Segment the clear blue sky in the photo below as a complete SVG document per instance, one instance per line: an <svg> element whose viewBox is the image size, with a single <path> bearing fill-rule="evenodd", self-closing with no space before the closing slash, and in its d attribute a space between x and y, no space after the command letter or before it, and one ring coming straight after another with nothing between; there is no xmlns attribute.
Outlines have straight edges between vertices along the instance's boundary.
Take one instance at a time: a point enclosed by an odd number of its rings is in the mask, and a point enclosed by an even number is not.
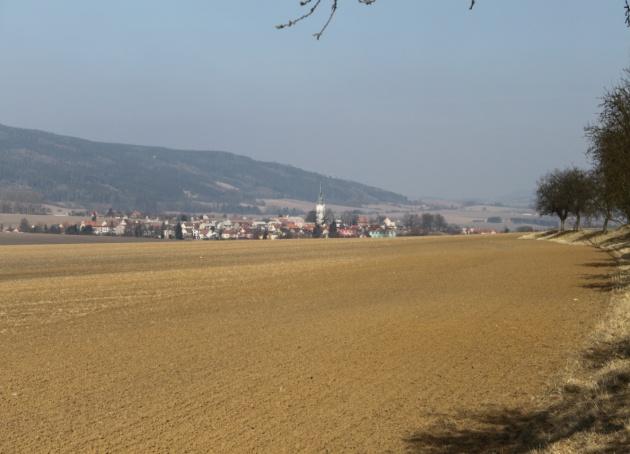
<svg viewBox="0 0 630 454"><path fill-rule="evenodd" d="M289 164L390 189L412 196L490 197L531 191L538 176L551 167L586 163L583 127L594 118L602 91L617 81L623 68L630 65L630 30L623 25L623 0L480 0L470 13L467 0L380 0L369 8L347 0L321 42L310 37L326 19L322 14L294 29L277 31L274 25L299 13L298 0L191 0L183 2L155 0L62 1L0 0L0 123L102 140L201 149L218 149Z"/></svg>

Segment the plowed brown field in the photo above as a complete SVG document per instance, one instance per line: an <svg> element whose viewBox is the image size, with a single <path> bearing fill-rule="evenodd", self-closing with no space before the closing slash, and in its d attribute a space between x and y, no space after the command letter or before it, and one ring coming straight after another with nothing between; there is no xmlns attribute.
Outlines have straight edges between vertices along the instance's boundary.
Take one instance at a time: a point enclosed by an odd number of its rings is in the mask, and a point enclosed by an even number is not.
<svg viewBox="0 0 630 454"><path fill-rule="evenodd" d="M606 294L593 287L606 271L604 254L589 248L520 240L508 235L498 237L258 242L173 242L165 243L13 246L0 246L0 452L299 452L399 452L408 447L404 438L423 427L437 414L474 409L490 404L526 407L562 370L606 308Z"/></svg>

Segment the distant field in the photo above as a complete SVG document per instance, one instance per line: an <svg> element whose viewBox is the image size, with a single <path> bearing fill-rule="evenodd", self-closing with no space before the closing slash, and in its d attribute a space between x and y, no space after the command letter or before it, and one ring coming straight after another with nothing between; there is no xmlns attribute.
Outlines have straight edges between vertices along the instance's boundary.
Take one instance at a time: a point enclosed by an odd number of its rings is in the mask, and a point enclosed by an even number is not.
<svg viewBox="0 0 630 454"><path fill-rule="evenodd" d="M90 218L85 217L62 215L38 215L24 214L0 213L0 223L4 224L5 227L12 226L17 227L22 219L26 218L30 224L48 224L46 225L69 223L75 223L79 224L84 220Z"/></svg>
<svg viewBox="0 0 630 454"><path fill-rule="evenodd" d="M536 225L541 219L536 212L529 208L485 205L476 205L454 209L436 208L420 211L417 206L405 205L381 204L378 205L370 205L359 208L359 210L373 217L377 214L386 215L400 221L409 213L421 213L425 212L438 213L444 216L448 223L463 226L474 227L478 229L501 231L506 227L513 231L524 225L534 225L538 231L544 227ZM269 199L264 201L268 207L274 206L292 208L307 212L313 208L313 203L291 200L273 200ZM356 207L333 205L326 205L339 215L345 211L357 210ZM502 222L487 222L488 218L500 217ZM512 222L513 218L522 219L522 223L517 224Z"/></svg>
<svg viewBox="0 0 630 454"><path fill-rule="evenodd" d="M20 221L25 218L32 224L63 224L64 222L80 224L82 220L88 219L87 217L62 215L58 216L51 214L24 214L4 213L0 213L0 222L6 226L12 225L16 227L20 225Z"/></svg>
<svg viewBox="0 0 630 454"><path fill-rule="evenodd" d="M0 246L7 245L32 245L55 244L72 244L95 243L129 243L147 241L158 241L152 239L128 237L113 237L107 236L85 235L46 234L12 233L4 232L0 232Z"/></svg>
<svg viewBox="0 0 630 454"><path fill-rule="evenodd" d="M533 396L542 393L586 337L606 305L606 295L593 287L605 272L604 254L591 249L498 236L375 240L251 242L188 242L0 247L0 452L191 452L399 452L412 447L404 438L427 426L440 414L477 409L486 403L527 408Z"/></svg>

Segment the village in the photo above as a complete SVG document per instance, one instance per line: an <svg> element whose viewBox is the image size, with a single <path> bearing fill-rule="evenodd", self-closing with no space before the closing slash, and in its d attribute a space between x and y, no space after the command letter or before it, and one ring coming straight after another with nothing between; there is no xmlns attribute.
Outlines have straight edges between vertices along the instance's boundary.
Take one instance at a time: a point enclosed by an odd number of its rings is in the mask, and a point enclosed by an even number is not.
<svg viewBox="0 0 630 454"><path fill-rule="evenodd" d="M413 236L435 234L496 234L497 230L464 227L448 224L442 215L429 213L417 214L408 214L399 219L381 215L370 216L356 212L346 212L337 217L326 205L321 187L314 209L305 215L254 216L219 214L190 215L186 214L147 215L137 210L126 213L109 210L103 214L93 211L78 222L42 223L32 224L24 217L18 226L0 224L0 231L14 233L37 233L104 236L172 240L267 240L313 238L393 238L399 236Z"/></svg>
<svg viewBox="0 0 630 454"><path fill-rule="evenodd" d="M281 239L324 237L394 237L398 234L396 223L386 218L379 224L372 224L367 217L359 217L355 225L344 225L340 219L328 223L306 222L305 218L300 216L287 216L259 219L238 216L215 219L207 215L197 217L184 215L171 219L141 219L124 217L119 219L86 221L79 226L79 230L97 235L132 236L141 236L165 239L217 240L268 239L272 240Z"/></svg>

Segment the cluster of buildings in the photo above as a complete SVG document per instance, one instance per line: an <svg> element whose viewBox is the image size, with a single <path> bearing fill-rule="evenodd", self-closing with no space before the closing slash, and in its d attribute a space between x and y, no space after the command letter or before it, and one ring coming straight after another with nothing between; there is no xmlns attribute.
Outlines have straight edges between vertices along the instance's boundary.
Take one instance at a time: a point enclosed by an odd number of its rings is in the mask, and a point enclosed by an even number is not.
<svg viewBox="0 0 630 454"><path fill-rule="evenodd" d="M166 226L161 237L168 239L223 240L238 239L274 239L327 237L331 236L348 238L353 237L375 237L396 236L396 230L379 225L373 225L367 222L348 226L336 220L336 232L332 233L330 225L321 225L311 222L306 222L303 217L295 216L287 216L258 220L243 218L222 219L216 220L205 216L199 219L193 218L188 221L169 222Z"/></svg>
<svg viewBox="0 0 630 454"><path fill-rule="evenodd" d="M366 217L360 216L355 225L346 225L340 220L333 220L330 224L306 221L302 216L285 216L266 219L253 219L245 217L238 217L214 219L204 215L198 218L194 217L182 219L178 218L164 220L147 218L141 219L124 217L112 219L95 219L83 222L78 226L77 233L116 236L129 236L174 239L208 240L281 239L334 237L347 238L384 238L397 236L396 223L387 218L381 223L370 222Z"/></svg>
<svg viewBox="0 0 630 454"><path fill-rule="evenodd" d="M395 237L398 233L396 222L389 219L370 220L367 216L355 216L352 223L345 223L339 219L329 219L331 212L327 211L323 193L321 188L314 212L314 220L299 216L282 216L271 218L259 218L240 216L226 217L228 216L213 217L206 215L200 216L148 217L139 212L133 212L128 215L117 215L111 211L103 216L93 212L90 218L83 221L79 224L63 224L52 227L36 226L28 226L30 232L37 232L113 236L124 236L169 239L214 240L317 238L325 237L362 238L370 237L374 238Z"/></svg>
<svg viewBox="0 0 630 454"><path fill-rule="evenodd" d="M19 227L7 229L18 232L76 234L106 236L123 236L160 239L201 240L233 240L323 238L389 238L404 235L424 235L438 232L445 233L469 235L474 234L496 234L494 230L488 231L471 227L460 228L448 225L440 215L422 215L439 217L441 221L440 226L416 228L404 219L402 225L387 217L371 219L364 215L343 216L343 220L335 218L331 211L326 209L323 191L321 187L315 208L307 217L297 216L280 216L271 218L238 216L229 217L225 215L213 217L206 215L197 217L188 215L149 217L135 211L124 215L115 213L111 210L102 216L93 211L91 216L78 224L71 223L51 225L29 225L24 218ZM6 230L1 224L0 230Z"/></svg>

